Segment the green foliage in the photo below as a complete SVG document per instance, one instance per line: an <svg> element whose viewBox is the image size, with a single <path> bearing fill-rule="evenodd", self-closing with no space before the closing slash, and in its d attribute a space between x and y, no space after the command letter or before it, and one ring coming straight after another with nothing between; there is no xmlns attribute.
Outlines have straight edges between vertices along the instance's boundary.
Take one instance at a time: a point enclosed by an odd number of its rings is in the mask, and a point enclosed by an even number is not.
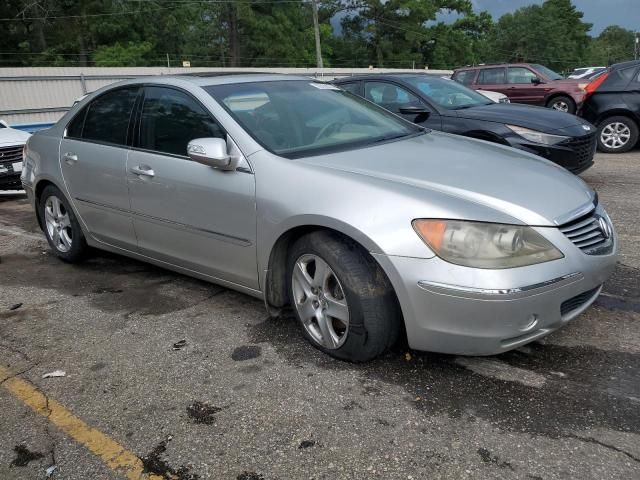
<svg viewBox="0 0 640 480"><path fill-rule="evenodd" d="M55 66L125 66L166 65L168 55L171 66L178 66L186 59L194 66L260 67L283 66L313 67L316 63L311 4L306 0L277 3L254 0L227 0L223 2L178 2L174 0L2 0L0 4L0 18L17 18L13 21L0 23L0 66L50 65ZM542 63L557 70L567 70L584 65L603 65L633 58L634 33L617 26L608 27L596 38L589 37L590 24L583 22L582 13L568 0L547 0L543 3L521 8L495 21L487 12L473 13L472 0L318 0L323 59L325 66L421 68L426 65L435 68L446 69L468 64L508 61L526 61ZM443 12L457 17L453 23L437 22ZM331 27L341 18L339 34Z"/></svg>
<svg viewBox="0 0 640 480"><path fill-rule="evenodd" d="M97 48L93 54L93 60L96 66L144 66L148 65L148 57L154 46L149 42L129 42L124 45L117 41L113 46L101 46Z"/></svg>

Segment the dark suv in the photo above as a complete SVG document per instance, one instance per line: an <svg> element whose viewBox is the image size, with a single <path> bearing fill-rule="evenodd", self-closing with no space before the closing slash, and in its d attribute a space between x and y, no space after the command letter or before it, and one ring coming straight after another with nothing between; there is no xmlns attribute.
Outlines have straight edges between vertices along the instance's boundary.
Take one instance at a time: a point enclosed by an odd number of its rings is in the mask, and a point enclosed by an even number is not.
<svg viewBox="0 0 640 480"><path fill-rule="evenodd" d="M573 79L566 79L543 65L535 64L520 63L516 64L486 65L457 69L453 75L453 79L475 90L487 90L499 92L508 96L511 102L543 106L570 113L574 113L584 100L585 92L580 86L581 81Z"/></svg>
<svg viewBox="0 0 640 480"><path fill-rule="evenodd" d="M621 153L632 149L638 142L640 123L640 60L616 64L612 66L586 86L587 97L577 114L597 126L598 147L601 151L611 153Z"/></svg>

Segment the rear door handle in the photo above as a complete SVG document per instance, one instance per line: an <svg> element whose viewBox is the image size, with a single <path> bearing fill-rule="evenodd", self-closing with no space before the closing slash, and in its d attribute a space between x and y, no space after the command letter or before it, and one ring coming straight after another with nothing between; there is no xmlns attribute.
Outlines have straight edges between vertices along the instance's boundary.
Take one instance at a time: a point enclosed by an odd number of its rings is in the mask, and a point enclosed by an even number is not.
<svg viewBox="0 0 640 480"><path fill-rule="evenodd" d="M70 152L68 152L63 155L63 160L69 165L75 164L78 160L78 156L74 153Z"/></svg>
<svg viewBox="0 0 640 480"><path fill-rule="evenodd" d="M150 167L144 166L136 166L138 167L133 167L130 169L131 173L142 176L152 177L155 175L154 171Z"/></svg>

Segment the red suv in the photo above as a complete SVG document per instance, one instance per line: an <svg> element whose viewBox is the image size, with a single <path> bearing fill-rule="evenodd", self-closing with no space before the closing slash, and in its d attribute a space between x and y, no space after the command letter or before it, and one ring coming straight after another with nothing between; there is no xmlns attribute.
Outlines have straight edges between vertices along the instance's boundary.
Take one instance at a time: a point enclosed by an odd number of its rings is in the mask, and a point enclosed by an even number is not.
<svg viewBox="0 0 640 480"><path fill-rule="evenodd" d="M584 100L585 92L580 86L580 80L566 79L544 66L537 64L520 63L516 64L484 65L457 69L453 75L453 79L475 90L486 90L499 92L508 96L511 102L543 106L570 113L574 113Z"/></svg>

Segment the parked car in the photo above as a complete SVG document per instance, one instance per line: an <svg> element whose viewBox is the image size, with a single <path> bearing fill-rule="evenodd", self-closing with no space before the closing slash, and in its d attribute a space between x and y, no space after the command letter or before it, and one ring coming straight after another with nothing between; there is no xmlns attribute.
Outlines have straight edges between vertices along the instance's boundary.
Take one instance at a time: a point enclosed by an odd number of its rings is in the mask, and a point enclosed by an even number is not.
<svg viewBox="0 0 640 480"><path fill-rule="evenodd" d="M334 86L303 77L272 75L146 78L107 85L70 110L53 128L33 134L27 144L22 181L53 252L66 262L80 261L90 246L119 253L226 286L262 299L274 315L290 304L305 337L319 349L342 360L363 361L376 357L406 333L411 348L461 354L493 354L512 349L555 331L582 312L595 300L616 263L617 240L611 222L593 190L577 177L538 157L507 147L421 128Z"/></svg>
<svg viewBox="0 0 640 480"><path fill-rule="evenodd" d="M480 139L514 147L550 160L577 174L592 166L596 145L595 127L574 115L539 107L511 104L495 104L482 95L454 81L422 74L404 74L386 75L382 74L337 79L333 83L352 93L363 97L413 122L429 128Z"/></svg>
<svg viewBox="0 0 640 480"><path fill-rule="evenodd" d="M457 69L451 78L475 90L486 89L503 93L508 96L511 102L542 106L574 114L584 99L584 91L579 80L566 79L557 73L542 65L523 63L517 64L484 65Z"/></svg>
<svg viewBox="0 0 640 480"><path fill-rule="evenodd" d="M510 103L510 101L508 97L502 93L485 90L479 90L479 93L493 101L495 103Z"/></svg>
<svg viewBox="0 0 640 480"><path fill-rule="evenodd" d="M589 83L586 87L587 99L579 111L579 115L597 126L597 133L598 147L601 151L609 153L621 153L631 150L638 142L640 122L640 61L630 61L612 66Z"/></svg>
<svg viewBox="0 0 640 480"><path fill-rule="evenodd" d="M577 68L566 78L572 79L587 80L591 79L600 73L606 70L606 67L584 67L582 68Z"/></svg>
<svg viewBox="0 0 640 480"><path fill-rule="evenodd" d="M31 134L16 129L10 128L6 122L0 120L0 190L18 190L22 189L20 178L23 164L23 152L24 144Z"/></svg>

